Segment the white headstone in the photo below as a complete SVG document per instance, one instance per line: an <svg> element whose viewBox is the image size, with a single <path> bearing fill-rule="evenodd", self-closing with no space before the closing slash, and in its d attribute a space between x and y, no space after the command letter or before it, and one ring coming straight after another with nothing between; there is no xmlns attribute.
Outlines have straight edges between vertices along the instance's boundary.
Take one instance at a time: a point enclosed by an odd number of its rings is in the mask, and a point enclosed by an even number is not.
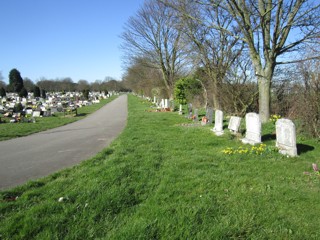
<svg viewBox="0 0 320 240"><path fill-rule="evenodd" d="M216 110L215 113L215 125L213 129L211 130L218 136L220 136L224 134L223 127L223 112L220 110Z"/></svg>
<svg viewBox="0 0 320 240"><path fill-rule="evenodd" d="M241 121L241 118L240 117L232 116L231 117L229 123L228 128L231 132L231 133L235 134L238 133Z"/></svg>
<svg viewBox="0 0 320 240"><path fill-rule="evenodd" d="M26 109L26 114L31 115L32 115L33 111L32 109Z"/></svg>
<svg viewBox="0 0 320 240"><path fill-rule="evenodd" d="M248 143L252 145L254 145L260 143L261 143L261 121L259 115L255 113L247 113L245 119L246 117L246 135L244 139L242 139L243 144L244 143Z"/></svg>
<svg viewBox="0 0 320 240"><path fill-rule="evenodd" d="M281 154L287 155L293 157L297 156L296 137L295 125L294 124L291 120L287 119L278 119L276 123L276 147L278 147Z"/></svg>
<svg viewBox="0 0 320 240"><path fill-rule="evenodd" d="M32 116L35 117L40 117L40 111L34 111Z"/></svg>
<svg viewBox="0 0 320 240"><path fill-rule="evenodd" d="M170 108L169 99L165 99L164 104L164 108Z"/></svg>
<svg viewBox="0 0 320 240"><path fill-rule="evenodd" d="M165 104L165 100L163 99L161 99L160 107L163 108L164 108Z"/></svg>
<svg viewBox="0 0 320 240"><path fill-rule="evenodd" d="M182 104L180 104L179 107L179 115L182 115L183 113L182 108Z"/></svg>

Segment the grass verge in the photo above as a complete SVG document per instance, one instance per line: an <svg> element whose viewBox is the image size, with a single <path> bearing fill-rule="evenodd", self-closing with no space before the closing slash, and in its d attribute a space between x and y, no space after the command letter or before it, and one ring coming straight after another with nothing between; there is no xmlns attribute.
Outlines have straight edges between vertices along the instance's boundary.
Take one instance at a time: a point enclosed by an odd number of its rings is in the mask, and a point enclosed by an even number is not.
<svg viewBox="0 0 320 240"><path fill-rule="evenodd" d="M77 109L77 116L58 114L60 115L50 117L36 118L36 123L0 123L0 141L11 139L13 138L25 136L38 132L54 128L68 124L74 122L83 118L89 114L97 110L109 102L110 102L116 98L116 96L112 96L112 97L105 100L101 100L100 103L82 107Z"/></svg>
<svg viewBox="0 0 320 240"><path fill-rule="evenodd" d="M319 239L320 235L318 228L320 221L319 215L320 177L316 175L304 175L304 171L310 171L312 162L320 163L319 141L297 138L302 147L298 158L288 158L273 151L265 151L260 154L226 154L222 151L229 147L236 148L243 146L238 139L227 133L220 137L214 136L209 127L191 127L180 125L189 121L175 113L147 112L148 104L133 96L129 96L129 111L127 127L117 140L95 157L76 166L19 187L0 193L0 239ZM271 136L274 128L271 123L264 126L264 136ZM272 137L265 137L265 144L270 147L275 144Z"/></svg>

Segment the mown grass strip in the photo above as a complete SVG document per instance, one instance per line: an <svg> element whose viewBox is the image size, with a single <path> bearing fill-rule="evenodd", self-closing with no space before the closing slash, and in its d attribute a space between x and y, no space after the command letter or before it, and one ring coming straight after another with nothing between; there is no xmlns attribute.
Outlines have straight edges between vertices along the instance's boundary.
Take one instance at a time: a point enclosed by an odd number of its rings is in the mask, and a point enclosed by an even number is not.
<svg viewBox="0 0 320 240"><path fill-rule="evenodd" d="M73 116L69 114L64 115L62 113L57 116L36 118L36 123L0 123L0 141L11 139L13 138L25 136L38 132L54 128L68 124L74 122L83 118L89 114L97 110L109 102L110 102L118 96L113 96L105 100L101 100L100 103L82 107L77 109L77 116Z"/></svg>
<svg viewBox="0 0 320 240"><path fill-rule="evenodd" d="M312 161L319 163L319 142L312 140L299 140L299 144L311 147L300 150L300 156L296 158L287 158L274 152L263 153L262 155L250 154L237 154L229 155L221 152L228 147L240 147L242 143L227 133L221 137L215 137L208 127L185 127L180 125L189 121L175 113L148 112L148 103L129 95L129 113L127 127L118 139L95 157L73 168L56 173L48 177L1 193L0 212L0 238L5 239L189 239L319 239L320 235L318 228L320 221L319 214L320 180L318 176L304 175L303 171L310 170ZM272 134L273 125L266 125L263 135ZM267 145L274 145L274 140L268 138ZM64 198L62 202L57 201L60 197Z"/></svg>

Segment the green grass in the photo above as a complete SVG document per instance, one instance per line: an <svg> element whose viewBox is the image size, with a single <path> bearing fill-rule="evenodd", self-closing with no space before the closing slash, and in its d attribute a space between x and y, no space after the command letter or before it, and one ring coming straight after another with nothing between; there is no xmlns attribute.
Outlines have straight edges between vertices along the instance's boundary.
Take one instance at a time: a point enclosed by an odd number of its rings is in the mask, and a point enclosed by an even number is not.
<svg viewBox="0 0 320 240"><path fill-rule="evenodd" d="M8 119L6 123L0 123L0 141L11 139L16 137L20 137L32 134L38 132L54 128L68 124L81 119L87 115L97 110L103 106L107 103L115 99L117 97L115 96L105 100L101 100L100 103L82 107L77 109L78 114L75 118L70 114L57 113L57 116L36 118L36 123L9 123Z"/></svg>
<svg viewBox="0 0 320 240"><path fill-rule="evenodd" d="M320 177L304 175L304 171L311 171L311 163L320 163L320 143L313 139L305 140L298 137L300 156L295 158L288 158L274 152L269 152L262 155L239 154L227 155L221 152L228 147L238 147L242 145L238 139L227 133L219 138L209 131L212 126L200 127L188 127L179 125L189 121L176 113L147 112L149 104L129 94L129 110L127 127L117 140L95 157L73 167L39 180L30 182L25 185L0 193L0 235L0 239L319 239L320 211ZM263 133L267 138L266 144L271 146L275 143L271 136L274 129L273 124L266 124ZM20 197L15 201L9 201L10 197ZM66 201L58 202L59 197L64 197Z"/></svg>

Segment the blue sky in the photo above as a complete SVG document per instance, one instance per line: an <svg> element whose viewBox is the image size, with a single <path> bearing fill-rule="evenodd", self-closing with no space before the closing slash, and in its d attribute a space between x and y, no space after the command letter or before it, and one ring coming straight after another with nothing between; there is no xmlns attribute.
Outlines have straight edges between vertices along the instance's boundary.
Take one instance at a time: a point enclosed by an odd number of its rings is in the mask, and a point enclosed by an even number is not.
<svg viewBox="0 0 320 240"><path fill-rule="evenodd" d="M96 80L103 80L107 76L120 80L123 72L121 60L122 54L120 47L121 40L119 36L123 32L123 27L129 17L134 15L143 4L144 0L28 0L0 0L0 71L6 83L8 83L8 75L11 69L15 68L20 71L22 78L28 77L34 82L43 78L52 79L70 77L75 82L82 79L92 82Z"/></svg>

